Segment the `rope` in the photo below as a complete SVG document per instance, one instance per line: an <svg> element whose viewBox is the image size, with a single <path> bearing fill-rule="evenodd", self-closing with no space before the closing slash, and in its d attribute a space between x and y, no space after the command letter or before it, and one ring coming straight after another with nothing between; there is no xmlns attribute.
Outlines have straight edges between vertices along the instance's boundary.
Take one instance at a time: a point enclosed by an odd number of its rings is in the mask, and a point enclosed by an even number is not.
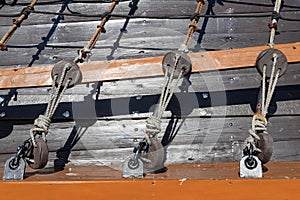
<svg viewBox="0 0 300 200"><path fill-rule="evenodd" d="M153 114L146 120L146 129L144 133L147 144L152 145L150 139L156 136L161 130L161 118L174 94L174 91L178 84L180 79L183 77L183 71L181 68L177 77L174 76L177 70L179 60L181 56L177 53L175 56L175 62L173 67L171 65L172 69L170 73L168 68L165 73L163 84L158 106L155 110ZM186 38L179 49L179 51L188 52L188 48L187 48L190 38L191 40L192 35L196 30L196 24L199 20L199 15L204 4L204 0L197 0L197 6L196 10L194 14L191 18L191 22L189 26L189 29L187 33Z"/></svg>
<svg viewBox="0 0 300 200"><path fill-rule="evenodd" d="M199 16L200 13L205 2L204 0L197 0L197 7L194 14L191 18L191 22L189 26L189 30L188 30L186 38L183 43L179 49L180 50L184 52L188 52L188 44L194 32L198 31L197 30L196 24L198 23L200 17Z"/></svg>
<svg viewBox="0 0 300 200"><path fill-rule="evenodd" d="M282 0L276 0L273 13L271 14L273 14L271 23L269 24L269 28L271 29L269 41L269 45L272 49L274 47L274 43L275 35L277 28L277 24L280 17L280 14L279 14L281 6Z"/></svg>
<svg viewBox="0 0 300 200"><path fill-rule="evenodd" d="M20 12L19 17L15 20L13 20L13 24L12 26L5 34L1 39L0 42L0 50L5 51L7 51L7 48L5 44L6 44L8 40L12 37L14 33L17 29L21 25L23 21L27 19L29 15L34 9L35 4L39 1L37 0L33 0L29 5Z"/></svg>
<svg viewBox="0 0 300 200"><path fill-rule="evenodd" d="M65 85L63 87L63 83L68 70L71 68L67 64L64 68L61 76L58 83L58 86L56 87L55 83L57 83L58 75L55 76L53 81L49 99L45 114L43 115L39 115L39 116L34 122L34 128L30 129L30 136L34 147L37 147L36 143L35 138L37 134L41 135L42 139L46 142L46 136L48 133L49 128L51 123L51 119L55 112L62 97L65 92L71 81L71 79L68 79Z"/></svg>
<svg viewBox="0 0 300 200"><path fill-rule="evenodd" d="M174 93L174 91L179 82L183 75L181 70L177 78L174 78L175 73L177 69L178 62L181 56L177 55L176 54L175 63L173 69L170 74L170 76L168 76L168 71L165 72L164 81L160 98L158 106L152 116L148 117L146 121L146 129L144 133L146 139L148 144L151 145L151 143L150 138L155 137L161 130L161 120L162 116L168 105Z"/></svg>
<svg viewBox="0 0 300 200"><path fill-rule="evenodd" d="M266 117L270 103L274 93L279 77L280 73L280 69L276 71L276 67L278 56L275 52L273 55L273 63L269 80L267 92L266 89L267 75L266 64L263 68L262 82L261 93L261 110L259 110L253 115L251 128L249 131L250 135L244 142L243 149L250 149L251 145L253 146L253 152L262 152L257 146L257 142L260 138L257 133L267 133L267 127L268 123ZM277 26L278 20L280 17L279 13L281 5L282 0L276 0L273 13L272 20L271 24L269 24L270 30L271 28L269 43L269 47L273 49L274 45L275 34Z"/></svg>
<svg viewBox="0 0 300 200"><path fill-rule="evenodd" d="M119 18L124 18L137 19L141 18L146 19L193 19L194 17L199 19L203 17L204 18L260 18L271 17L275 15L268 12L249 12L247 13L234 13L230 14L226 13L210 14L204 14L182 15L162 15L158 16L152 15L147 16L141 15L137 15L115 14L109 14L110 17ZM72 11L72 13L60 12L61 13L46 11L34 10L30 10L30 13L33 13L47 15L51 15L70 16L75 17L90 18L101 17L105 14L88 14L80 13L76 11ZM284 17L281 15L279 15L279 19L287 21L300 21L300 19L296 18L290 18ZM21 14L17 13L15 14L0 14L0 17L17 17ZM298 9L293 9L291 10L285 10L280 12L299 12L300 10Z"/></svg>
<svg viewBox="0 0 300 200"><path fill-rule="evenodd" d="M119 2L119 0L113 0L111 5L107 12L103 13L101 17L101 23L98 25L96 30L93 35L89 41L86 46L78 51L78 55L74 60L75 63L82 62L84 62L84 60L89 58L91 55L91 51L94 47L96 44L96 43L100 36L101 32L104 33L106 32L104 27L107 22L110 18L111 14Z"/></svg>

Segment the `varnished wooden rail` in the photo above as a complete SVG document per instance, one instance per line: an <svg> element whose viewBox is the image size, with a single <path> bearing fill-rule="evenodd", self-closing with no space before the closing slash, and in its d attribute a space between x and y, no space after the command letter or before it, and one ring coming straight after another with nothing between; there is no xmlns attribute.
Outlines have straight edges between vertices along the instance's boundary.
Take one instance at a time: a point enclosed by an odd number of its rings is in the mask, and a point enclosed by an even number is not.
<svg viewBox="0 0 300 200"><path fill-rule="evenodd" d="M80 64L83 77L82 83L113 80L138 78L158 76L162 76L163 74L161 66L162 56L153 57L138 59L126 59L110 61L99 61ZM192 72L200 72L251 67L255 66L257 55L263 50L269 48L266 46L259 46L257 47L242 48L236 49L215 51L191 53L189 54L193 65ZM50 86L52 81L50 75L53 65L48 65L44 66L23 67L17 68L6 68L0 69L0 89L11 88L18 88L33 87ZM287 57L289 63L300 62L300 42L295 43L275 45L275 48L280 49Z"/></svg>

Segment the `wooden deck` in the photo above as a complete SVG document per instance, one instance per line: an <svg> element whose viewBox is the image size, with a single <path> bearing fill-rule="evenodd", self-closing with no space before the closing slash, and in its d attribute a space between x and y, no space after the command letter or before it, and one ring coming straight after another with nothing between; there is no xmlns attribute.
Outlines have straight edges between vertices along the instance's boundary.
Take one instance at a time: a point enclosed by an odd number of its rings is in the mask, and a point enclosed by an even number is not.
<svg viewBox="0 0 300 200"><path fill-rule="evenodd" d="M51 200L58 199L70 199L74 200L91 199L175 199L189 199L238 200L242 199L249 200L255 198L262 200L272 199L277 200L287 199L292 200L298 200L300 196L299 188L300 184L300 162L276 162L267 164L269 171L265 173L263 179L242 179L238 177L238 163L198 164L168 165L168 172L160 174L152 175L148 175L143 179L121 179L121 173L118 168L102 167L90 166L86 167L70 166L63 171L53 173L53 168L48 168L38 171L27 171L27 177L24 181L18 182L0 182L0 198L8 200L21 198L25 200L32 199L37 197Z"/></svg>

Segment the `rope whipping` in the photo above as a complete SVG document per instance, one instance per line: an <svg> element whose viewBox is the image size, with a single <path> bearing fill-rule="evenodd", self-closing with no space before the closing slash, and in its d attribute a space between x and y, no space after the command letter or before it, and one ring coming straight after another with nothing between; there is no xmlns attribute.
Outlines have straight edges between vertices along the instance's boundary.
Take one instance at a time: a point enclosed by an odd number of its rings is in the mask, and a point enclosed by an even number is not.
<svg viewBox="0 0 300 200"><path fill-rule="evenodd" d="M144 133L146 139L148 144L151 145L150 139L156 136L161 130L161 120L162 116L168 105L174 93L175 88L177 87L180 80L184 76L184 71L179 64L180 59L182 59L182 55L178 53L175 53L175 59L172 66L167 66L165 73L162 90L161 93L158 105L155 110L152 116L149 117L146 121L146 129ZM195 13L191 19L191 23L190 23L188 32L187 33L186 38L180 47L178 51L187 53L188 49L187 47L193 33L197 30L196 25L200 18L196 16L199 15L204 4L204 0L197 0L197 7Z"/></svg>
<svg viewBox="0 0 300 200"><path fill-rule="evenodd" d="M111 14L120 1L121 0L113 0L110 7L109 7L108 11L104 13L101 17L101 23L98 25L96 30L91 38L85 47L79 50L78 51L78 55L74 60L75 63L81 62L80 63L84 62L84 60L89 58L91 55L91 51L94 47L95 46L97 41L99 38L101 33L105 33L106 31L104 27L105 25L109 20L111 16Z"/></svg>
<svg viewBox="0 0 300 200"><path fill-rule="evenodd" d="M8 50L6 44L8 40L12 37L14 33L17 29L17 28L21 26L22 22L27 19L30 14L34 9L35 4L39 1L37 0L33 0L30 4L21 11L18 18L17 19L13 19L13 24L11 28L7 31L1 39L0 42L0 48L2 51L6 51Z"/></svg>
<svg viewBox="0 0 300 200"><path fill-rule="evenodd" d="M253 152L260 153L263 151L257 147L257 144L260 139L258 133L268 134L267 128L268 122L266 117L268 113L268 111L279 77L281 72L281 68L276 69L277 64L279 55L276 52L272 54L272 62L271 73L269 79L267 76L267 65L264 65L262 71L262 83L260 91L261 95L261 99L257 106L257 112L253 116L251 125L251 129L249 130L250 136L244 141L243 150L249 150L252 146ZM275 4L271 23L268 25L270 29L270 35L269 42L268 46L272 49L274 48L275 33L277 29L278 18L281 6L282 0L276 0Z"/></svg>

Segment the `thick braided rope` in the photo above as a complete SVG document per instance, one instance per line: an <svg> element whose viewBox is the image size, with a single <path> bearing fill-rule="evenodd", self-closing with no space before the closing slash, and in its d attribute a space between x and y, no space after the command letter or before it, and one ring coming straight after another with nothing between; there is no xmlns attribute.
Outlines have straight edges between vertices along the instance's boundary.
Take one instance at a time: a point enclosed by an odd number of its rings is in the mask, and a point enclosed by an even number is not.
<svg viewBox="0 0 300 200"><path fill-rule="evenodd" d="M164 82L159 102L158 107L155 113L146 120L146 129L144 133L146 139L148 144L151 145L151 143L150 138L154 137L161 132L161 120L162 116L168 105L174 93L174 91L179 82L179 81L182 77L182 72L181 70L178 77L174 79L174 77L180 56L176 55L176 58L174 66L172 71L171 72L169 78L168 75L168 71L165 72L164 81Z"/></svg>
<svg viewBox="0 0 300 200"><path fill-rule="evenodd" d="M30 136L34 147L38 146L36 145L35 136L40 133L44 141L45 139L46 141L46 136L48 133L49 128L51 123L51 119L53 115L56 110L61 99L71 81L72 80L68 79L66 83L63 88L62 86L67 72L70 68L68 65L64 67L61 77L58 84L57 88L56 89L55 84L57 80L57 76L55 76L52 85L49 102L48 103L45 114L43 115L39 115L39 116L34 122L34 128L30 129Z"/></svg>
<svg viewBox="0 0 300 200"><path fill-rule="evenodd" d="M267 94L265 94L266 82L266 66L264 66L263 70L262 91L262 107L261 114L257 113L253 115L251 129L249 130L250 136L246 139L244 143L243 148L250 148L251 143L254 148L253 150L257 152L261 152L261 150L260 149L256 147L256 141L260 141L260 137L257 134L257 132L261 132L268 133L267 130L267 125L268 125L266 117L267 112L277 84L280 72L280 69L275 73L278 55L274 52L273 58L273 62L271 74L269 81L269 84Z"/></svg>
<svg viewBox="0 0 300 200"><path fill-rule="evenodd" d="M260 141L260 137L256 133L263 131L261 132L267 133L267 122L266 115L277 84L280 73L280 70L277 70L276 75L275 72L278 56L275 52L273 55L273 63L268 87L267 94L266 93L266 66L263 67L262 88L261 110L261 114L257 113L253 115L251 128L249 131L250 135L244 142L243 149L248 148L249 150L251 143L254 148L254 151L258 152L262 152L261 151L260 149L256 147L256 141ZM271 23L272 25L270 34L269 43L270 48L273 48L275 44L274 43L275 36L277 23L277 19L273 18ZM278 13L279 13L281 8L282 0L276 0L273 12Z"/></svg>

